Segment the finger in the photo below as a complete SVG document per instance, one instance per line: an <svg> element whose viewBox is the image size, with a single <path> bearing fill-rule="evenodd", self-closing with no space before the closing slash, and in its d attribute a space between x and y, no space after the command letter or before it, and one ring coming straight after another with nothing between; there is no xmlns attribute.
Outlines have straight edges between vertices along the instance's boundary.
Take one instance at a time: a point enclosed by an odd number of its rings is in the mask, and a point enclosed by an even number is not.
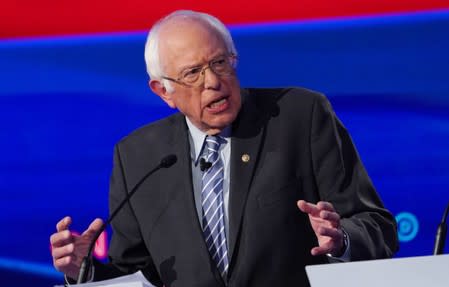
<svg viewBox="0 0 449 287"><path fill-rule="evenodd" d="M103 222L101 219L97 218L89 225L88 229L84 231L82 235L83 237L88 236L86 237L94 236L96 232L102 228Z"/></svg>
<svg viewBox="0 0 449 287"><path fill-rule="evenodd" d="M73 254L75 246L73 243L60 247L54 248L52 250L52 257L56 260L63 257L70 256Z"/></svg>
<svg viewBox="0 0 449 287"><path fill-rule="evenodd" d="M330 222L336 227L338 227L340 222L340 217L338 213L325 210L322 210L319 214L322 219Z"/></svg>
<svg viewBox="0 0 449 287"><path fill-rule="evenodd" d="M323 255L331 253L332 250L331 247L326 244L324 245L312 248L311 251L312 256Z"/></svg>
<svg viewBox="0 0 449 287"><path fill-rule="evenodd" d="M58 222L56 226L56 230L59 232L60 231L67 230L70 225L72 222L72 221L71 217L67 216L66 216Z"/></svg>
<svg viewBox="0 0 449 287"><path fill-rule="evenodd" d="M320 211L315 204L309 203L303 200L299 200L297 203L298 208L303 212L309 214L313 216L319 216L319 211Z"/></svg>
<svg viewBox="0 0 449 287"><path fill-rule="evenodd" d="M80 268L79 264L75 262L76 258L73 256L67 256L53 261L53 264L56 269L63 273L68 277L74 280L78 277L79 269Z"/></svg>
<svg viewBox="0 0 449 287"><path fill-rule="evenodd" d="M337 241L341 239L343 236L342 231L336 228L332 228L321 226L323 227L318 228L317 233L317 235L330 237L333 241Z"/></svg>
<svg viewBox="0 0 449 287"><path fill-rule="evenodd" d="M59 232L58 232L51 235L50 240L50 241L52 248L56 247L60 247L71 243L72 241L73 243L73 236L70 230L64 230Z"/></svg>
<svg viewBox="0 0 449 287"><path fill-rule="evenodd" d="M316 204L318 205L316 205L319 210L325 210L333 212L335 212L335 210L333 206L330 202L322 201L321 201Z"/></svg>
<svg viewBox="0 0 449 287"><path fill-rule="evenodd" d="M56 269L64 273L66 273L64 270L64 268L68 267L73 261L73 260L72 256L66 256L61 258L55 259L54 258L53 264Z"/></svg>

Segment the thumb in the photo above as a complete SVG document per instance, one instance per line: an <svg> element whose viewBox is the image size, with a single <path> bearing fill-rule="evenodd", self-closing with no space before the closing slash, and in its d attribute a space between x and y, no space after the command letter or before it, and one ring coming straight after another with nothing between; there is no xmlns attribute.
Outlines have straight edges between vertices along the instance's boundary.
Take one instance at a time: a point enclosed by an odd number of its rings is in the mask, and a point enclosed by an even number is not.
<svg viewBox="0 0 449 287"><path fill-rule="evenodd" d="M87 230L85 230L82 234L83 237L93 237L97 231L101 229L103 225L103 220L98 218L93 221L92 222L89 226Z"/></svg>

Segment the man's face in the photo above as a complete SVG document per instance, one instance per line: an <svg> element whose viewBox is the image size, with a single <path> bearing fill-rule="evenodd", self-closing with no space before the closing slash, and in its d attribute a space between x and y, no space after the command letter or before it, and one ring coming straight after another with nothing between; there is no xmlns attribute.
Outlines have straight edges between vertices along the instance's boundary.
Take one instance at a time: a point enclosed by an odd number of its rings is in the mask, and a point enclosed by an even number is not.
<svg viewBox="0 0 449 287"><path fill-rule="evenodd" d="M238 80L235 74L221 76L217 75L209 68L204 70L204 75L200 75L200 82L205 82L201 85L185 85L171 81L175 91L169 94L161 85L159 81L151 80L150 85L152 90L160 96L171 108L177 108L188 117L193 124L201 130L209 134L216 134L234 121L241 107L240 89ZM216 57L229 54L225 44L218 34L207 26L194 20L176 20L161 27L159 49L164 76L177 79L185 69L196 67L203 67Z"/></svg>

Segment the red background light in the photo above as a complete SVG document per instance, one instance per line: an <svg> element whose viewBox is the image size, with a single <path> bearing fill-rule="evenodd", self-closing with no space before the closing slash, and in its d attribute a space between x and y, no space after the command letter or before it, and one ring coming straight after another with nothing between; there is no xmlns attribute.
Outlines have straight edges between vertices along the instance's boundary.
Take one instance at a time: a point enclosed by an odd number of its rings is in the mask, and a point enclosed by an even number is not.
<svg viewBox="0 0 449 287"><path fill-rule="evenodd" d="M219 4L215 1L177 0L164 2L160 1L136 0L125 1L97 0L64 1L42 0L38 1L30 0L16 1L2 1L0 9L0 38L6 38L32 36L77 34L142 30L148 30L154 22L162 16L176 9L189 9L207 12L216 16L228 24L239 24L261 22L270 22L309 19L314 19L381 14L422 11L449 8L449 2L445 0L367 0L363 1L355 0L323 0L319 1L313 0L250 1L228 0Z"/></svg>

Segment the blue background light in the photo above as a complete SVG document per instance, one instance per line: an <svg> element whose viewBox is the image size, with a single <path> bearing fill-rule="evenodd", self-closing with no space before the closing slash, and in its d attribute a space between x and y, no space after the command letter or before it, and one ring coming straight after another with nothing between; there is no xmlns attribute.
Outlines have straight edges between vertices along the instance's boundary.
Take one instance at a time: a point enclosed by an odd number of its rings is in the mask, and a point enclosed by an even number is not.
<svg viewBox="0 0 449 287"><path fill-rule="evenodd" d="M3 195L0 223L3 231L0 241L0 281L3 286L24 286L31 282L36 286L48 286L61 282L61 276L52 271L48 236L54 232L56 222L66 215L73 215L73 229L82 232L95 217L107 217L107 197L113 146L119 139L138 127L174 112L148 89L143 54L146 32L55 38L0 41L0 148L3 152L0 162L0 189ZM242 86L302 86L326 93L339 116L351 133L368 171L386 206L397 215L402 236L414 230L415 225L401 224L401 218L409 213L415 216L419 225L412 240L402 237L401 249L397 256L431 255L436 228L449 198L449 72L449 12L433 12L399 16L240 26L230 26L240 55L238 71Z"/></svg>
<svg viewBox="0 0 449 287"><path fill-rule="evenodd" d="M419 231L419 224L418 220L415 215L412 214L407 212L402 212L398 214L395 217L398 224L398 237L400 242L408 242L414 239L418 233Z"/></svg>

